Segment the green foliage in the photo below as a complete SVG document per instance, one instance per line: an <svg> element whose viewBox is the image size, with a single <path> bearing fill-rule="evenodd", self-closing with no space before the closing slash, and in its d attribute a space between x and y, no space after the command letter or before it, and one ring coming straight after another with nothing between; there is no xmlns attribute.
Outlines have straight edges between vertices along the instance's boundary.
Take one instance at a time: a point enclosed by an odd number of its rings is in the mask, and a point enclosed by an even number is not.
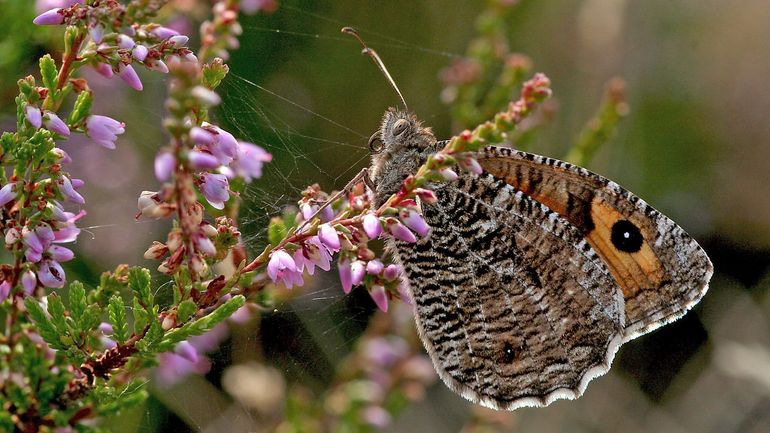
<svg viewBox="0 0 770 433"><path fill-rule="evenodd" d="M108 310L109 318L113 331L113 338L120 344L125 343L128 337L128 324L125 311L125 306L122 298L119 294L115 294L109 299Z"/></svg>
<svg viewBox="0 0 770 433"><path fill-rule="evenodd" d="M203 77L202 82L204 86L210 89L215 89L227 75L229 71L229 67L220 60L222 59L216 59L204 65L203 70Z"/></svg>
<svg viewBox="0 0 770 433"><path fill-rule="evenodd" d="M268 236L268 240L270 244L274 247L278 245L286 236L288 232L286 225L283 219L279 217L273 217L270 221L267 232Z"/></svg>
<svg viewBox="0 0 770 433"><path fill-rule="evenodd" d="M79 93L71 113L68 119L68 123L71 125L77 125L85 121L86 118L90 113L93 102L93 96L91 91L84 91Z"/></svg>
<svg viewBox="0 0 770 433"><path fill-rule="evenodd" d="M229 317L239 308L245 304L245 297L238 295L232 298L207 315L199 319L167 332L158 346L157 351L163 352L172 350L176 344L192 336L200 335L210 330L216 325Z"/></svg>

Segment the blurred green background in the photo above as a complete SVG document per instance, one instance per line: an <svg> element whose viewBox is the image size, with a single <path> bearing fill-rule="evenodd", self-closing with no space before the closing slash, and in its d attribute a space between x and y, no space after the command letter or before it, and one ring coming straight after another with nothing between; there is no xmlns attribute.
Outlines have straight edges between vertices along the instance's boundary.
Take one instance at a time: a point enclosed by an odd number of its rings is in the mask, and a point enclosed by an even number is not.
<svg viewBox="0 0 770 433"><path fill-rule="evenodd" d="M728 1L524 0L514 7L507 24L510 49L531 56L535 68L552 78L556 108L551 121L539 131L528 149L551 156L562 157L599 104L606 81L615 75L625 78L630 113L588 167L630 189L680 224L704 246L717 268L708 294L692 314L623 346L609 375L593 381L583 398L573 402L559 401L544 409L525 409L503 416L475 408L436 382L423 401L405 409L386 431L459 432L471 419L495 419L500 431L761 432L770 426L770 210L770 49L770 4L765 0ZM464 54L468 43L475 35L474 21L487 2L454 0L406 1L281 1L275 13L242 18L241 46L228 62L232 72L219 91L225 101L215 116L222 127L271 151L275 160L245 196L242 227L251 251L261 248L268 218L296 201L303 187L316 181L327 191L338 188L368 163L366 143L386 108L399 103L396 96L354 40L338 32L343 25L353 25L386 62L412 110L442 138L457 133L441 96L440 70ZM119 431L262 431L259 418L221 389L221 373L231 364L256 360L272 364L291 382L320 392L333 379L338 362L349 352L374 309L366 293L341 294L335 272L313 280L291 303L231 331L232 335L212 357L213 367L205 379L193 376L170 390L155 388L149 406L112 422ZM90 231L78 241L79 258L66 271L89 283L96 283L99 273L120 263L155 267L140 256L152 240L163 238L167 225L134 221L135 200L141 190L158 188L151 171L154 154L165 139L160 124L166 80L162 75L144 73L145 91L139 94L117 82L89 76L97 98L96 111L128 123L114 153L77 139L63 145L75 160L69 171L88 181L83 191L89 213L83 223ZM0 1L0 127L13 128L15 80L31 72L39 54L59 48L60 30L34 28L32 2ZM205 17L206 3L189 0L170 2L189 16ZM169 18L196 31L199 21L180 21L180 13L169 13Z"/></svg>

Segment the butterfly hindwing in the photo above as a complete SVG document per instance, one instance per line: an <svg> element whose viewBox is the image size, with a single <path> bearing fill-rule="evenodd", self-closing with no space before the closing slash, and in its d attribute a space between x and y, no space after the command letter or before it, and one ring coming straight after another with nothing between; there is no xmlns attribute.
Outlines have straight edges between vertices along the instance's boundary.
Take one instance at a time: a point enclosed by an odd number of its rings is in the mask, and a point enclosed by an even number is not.
<svg viewBox="0 0 770 433"><path fill-rule="evenodd" d="M697 303L705 293L713 268L705 252L681 227L636 196L610 181L589 171L562 161L505 148L490 146L480 153L478 161L486 171L553 210L582 232L585 239L602 259L623 291L625 306L625 341L629 340L676 319Z"/></svg>
<svg viewBox="0 0 770 433"><path fill-rule="evenodd" d="M414 298L418 328L436 369L449 387L473 401L498 409L545 405L558 398L575 398L581 394L590 379L607 371L624 333L623 295L610 273L577 228L556 213L492 176L463 175L455 182L436 186L437 204L423 204L424 216L431 227L431 234L414 244L394 242L391 246L402 264Z"/></svg>

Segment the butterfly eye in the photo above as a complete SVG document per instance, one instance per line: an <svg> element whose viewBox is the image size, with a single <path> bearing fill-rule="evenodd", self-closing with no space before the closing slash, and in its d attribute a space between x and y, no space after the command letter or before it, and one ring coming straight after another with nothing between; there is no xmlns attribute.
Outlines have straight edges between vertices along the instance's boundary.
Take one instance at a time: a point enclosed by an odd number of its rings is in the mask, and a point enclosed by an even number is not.
<svg viewBox="0 0 770 433"><path fill-rule="evenodd" d="M380 153L383 149L383 144L380 137L382 133L378 130L371 136L368 142L368 146L371 153L374 154Z"/></svg>
<svg viewBox="0 0 770 433"><path fill-rule="evenodd" d="M399 135L403 133L407 128L409 124L409 122L405 119L400 119L395 122L393 129L393 134L395 135Z"/></svg>

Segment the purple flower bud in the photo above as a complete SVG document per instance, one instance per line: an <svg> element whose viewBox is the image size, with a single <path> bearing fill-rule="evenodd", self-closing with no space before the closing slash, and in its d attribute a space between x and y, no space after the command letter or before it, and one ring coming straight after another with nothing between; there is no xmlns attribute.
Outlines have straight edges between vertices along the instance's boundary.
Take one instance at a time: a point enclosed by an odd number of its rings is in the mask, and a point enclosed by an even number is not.
<svg viewBox="0 0 770 433"><path fill-rule="evenodd" d="M146 46L139 44L138 44L133 47L132 52L133 59L139 62L144 62L149 52L148 48Z"/></svg>
<svg viewBox="0 0 770 433"><path fill-rule="evenodd" d="M74 257L74 252L68 248L57 245L53 245L46 251L50 254L52 259L58 262L66 262L72 260Z"/></svg>
<svg viewBox="0 0 770 433"><path fill-rule="evenodd" d="M351 281L353 286L358 285L362 283L365 275L365 267L364 262L357 260L351 264Z"/></svg>
<svg viewBox="0 0 770 433"><path fill-rule="evenodd" d="M180 34L177 31L167 27L159 26L151 31L150 33L160 39L164 40L169 38Z"/></svg>
<svg viewBox="0 0 770 433"><path fill-rule="evenodd" d="M130 65L125 65L121 64L118 69L118 74L121 79L130 87L140 92L143 88L141 81L133 67Z"/></svg>
<svg viewBox="0 0 770 433"><path fill-rule="evenodd" d="M35 128L40 128L42 125L42 115L41 110L37 107L29 104L24 107L25 112L25 116L28 122Z"/></svg>
<svg viewBox="0 0 770 433"><path fill-rule="evenodd" d="M71 182L73 186L76 190L81 188L85 183L82 179L77 178L73 178L72 177Z"/></svg>
<svg viewBox="0 0 770 433"><path fill-rule="evenodd" d="M279 250L271 252L270 256L270 260L267 267L267 271L268 275L274 283L283 283L287 288L291 288L294 285L302 286L303 282L301 273L297 269L296 264L291 256L284 250Z"/></svg>
<svg viewBox="0 0 770 433"><path fill-rule="evenodd" d="M169 38L169 42L173 44L176 47L180 47L184 46L188 43L189 39L187 36L183 35L176 35Z"/></svg>
<svg viewBox="0 0 770 433"><path fill-rule="evenodd" d="M388 302L387 295L383 286L378 284L372 286L370 291L370 295L379 309L384 312L388 312Z"/></svg>
<svg viewBox="0 0 770 433"><path fill-rule="evenodd" d="M323 207L319 215L322 221L327 222L333 220L335 215L334 210L330 204L329 206L327 206Z"/></svg>
<svg viewBox="0 0 770 433"><path fill-rule="evenodd" d="M60 229L55 232L55 241L59 243L64 243L71 242L75 241L81 230L73 225L69 226ZM78 215L85 215L85 211L81 211Z"/></svg>
<svg viewBox="0 0 770 433"><path fill-rule="evenodd" d="M6 301L4 300L8 298L11 288L11 284L7 281L3 280L0 284L0 302Z"/></svg>
<svg viewBox="0 0 770 433"><path fill-rule="evenodd" d="M26 295L31 295L36 287L37 285L37 278L34 272L29 269L22 274L21 279L23 290Z"/></svg>
<svg viewBox="0 0 770 433"><path fill-rule="evenodd" d="M428 234L430 228L420 213L413 209L406 211L407 212L402 211L400 216L404 224L412 230L416 232L419 236L424 237Z"/></svg>
<svg viewBox="0 0 770 433"><path fill-rule="evenodd" d="M417 197L423 202L427 204L433 204L437 202L437 197L433 191L431 190L420 188L416 188L414 191Z"/></svg>
<svg viewBox="0 0 770 433"><path fill-rule="evenodd" d="M61 176L61 185L60 190L65 197L65 198L74 203L79 204L84 204L85 202L84 198L75 190L69 178L65 176Z"/></svg>
<svg viewBox="0 0 770 433"><path fill-rule="evenodd" d="M99 144L109 149L114 149L117 136L125 132L125 124L109 117L98 115L91 115L86 120L86 134Z"/></svg>
<svg viewBox="0 0 770 433"><path fill-rule="evenodd" d="M389 264L385 269L383 275L386 280L394 280L398 277L399 273L399 269L398 265L393 264Z"/></svg>
<svg viewBox="0 0 770 433"><path fill-rule="evenodd" d="M33 23L37 25L58 25L64 23L64 15L60 12L60 8L54 8L43 13L34 18Z"/></svg>
<svg viewBox="0 0 770 433"><path fill-rule="evenodd" d="M227 178L223 174L204 173L201 177L202 181L200 187L202 193L212 207L223 210L225 201L229 200L229 184Z"/></svg>
<svg viewBox="0 0 770 433"><path fill-rule="evenodd" d="M213 169L220 166L218 159L212 155L208 153L196 151L190 151L187 155L191 167L195 170L206 170Z"/></svg>
<svg viewBox="0 0 770 433"><path fill-rule="evenodd" d="M22 234L19 229L14 227L9 229L5 232L5 242L7 246L10 246L22 239Z"/></svg>
<svg viewBox="0 0 770 433"><path fill-rule="evenodd" d="M68 153L63 150L64 149L57 148L53 148L51 152L57 157L59 161L58 162L62 164L67 164L72 162L72 160Z"/></svg>
<svg viewBox="0 0 770 433"><path fill-rule="evenodd" d="M374 259L374 260L369 261L366 266L366 272L371 275L378 275L383 271L384 267L383 263L379 260L378 259Z"/></svg>
<svg viewBox="0 0 770 433"><path fill-rule="evenodd" d="M176 167L176 160L173 154L169 152L161 152L157 154L154 163L154 169L156 178L160 181L164 182L170 179L172 174Z"/></svg>
<svg viewBox="0 0 770 433"><path fill-rule="evenodd" d="M170 215L175 211L174 207L167 204L160 199L157 192L149 191L143 191L140 195L137 201L139 211L140 211L139 215L151 218L163 218Z"/></svg>
<svg viewBox="0 0 770 433"><path fill-rule="evenodd" d="M417 240L413 233L405 226L396 220L394 219L388 219L388 228L390 232L394 237L398 239L406 242L413 243Z"/></svg>
<svg viewBox="0 0 770 433"><path fill-rule="evenodd" d="M54 112L46 111L43 118L43 122L46 128L51 131L63 136L70 136L70 131L68 127L65 122L60 119Z"/></svg>
<svg viewBox="0 0 770 433"><path fill-rule="evenodd" d="M210 257L216 256L216 247L210 238L201 233L194 236L193 240L197 250L202 253Z"/></svg>
<svg viewBox="0 0 770 433"><path fill-rule="evenodd" d="M130 37L124 34L119 34L117 38L119 48L128 50L133 48L135 45L135 41Z"/></svg>
<svg viewBox="0 0 770 433"><path fill-rule="evenodd" d="M213 106L217 105L221 103L221 99L219 95L215 92L205 87L199 85L192 89L191 94L202 103L208 106Z"/></svg>
<svg viewBox="0 0 770 433"><path fill-rule="evenodd" d="M113 328L111 324L106 322L101 322L98 327L99 331L103 334L106 335L110 335L114 332Z"/></svg>
<svg viewBox="0 0 770 433"><path fill-rule="evenodd" d="M318 230L318 237L321 241L329 250L334 252L339 251L340 247L340 240L336 230L328 224L322 224Z"/></svg>
<svg viewBox="0 0 770 433"><path fill-rule="evenodd" d="M338 262L338 270L343 290L343 292L347 294L350 293L353 283L352 285L351 263L347 258L341 258Z"/></svg>
<svg viewBox="0 0 770 433"><path fill-rule="evenodd" d="M363 227L365 232L370 239L376 239L381 235L383 230L382 225L379 218L373 213L369 213L364 216L363 221Z"/></svg>
<svg viewBox="0 0 770 433"><path fill-rule="evenodd" d="M216 136L212 133L205 129L196 126L190 129L190 138L198 145L206 146L214 144L216 141Z"/></svg>
<svg viewBox="0 0 770 433"><path fill-rule="evenodd" d="M458 176L456 172L450 168L446 167L439 170L439 173L444 179L448 181L452 181L458 178Z"/></svg>
<svg viewBox="0 0 770 433"><path fill-rule="evenodd" d="M186 54L185 54L183 58L188 61L197 63L198 61L198 60L194 53L190 52Z"/></svg>
<svg viewBox="0 0 770 433"><path fill-rule="evenodd" d="M310 219L314 214L317 210L317 206L310 205L309 203L303 203L301 206L301 212L304 220L306 221Z"/></svg>
<svg viewBox="0 0 770 433"><path fill-rule="evenodd" d="M0 207L4 206L15 199L18 193L15 190L15 183L13 182L7 184L0 189Z"/></svg>
<svg viewBox="0 0 770 433"><path fill-rule="evenodd" d="M154 60L151 64L146 64L146 67L151 70L166 74L167 73L169 72L169 69L165 62L161 60L157 59L158 60Z"/></svg>
<svg viewBox="0 0 770 433"><path fill-rule="evenodd" d="M64 286L65 280L65 274L59 263L53 260L46 259L41 261L39 265L39 271L38 276L40 283L49 288L60 288Z"/></svg>
<svg viewBox="0 0 770 433"><path fill-rule="evenodd" d="M483 170L481 166L476 159L469 155L465 158L459 160L459 165L464 169L478 175L482 174Z"/></svg>
<svg viewBox="0 0 770 433"><path fill-rule="evenodd" d="M97 63L93 65L92 66L96 72L103 76L107 78L111 78L114 74L112 68L109 64L103 63Z"/></svg>
<svg viewBox="0 0 770 433"><path fill-rule="evenodd" d="M102 42L104 34L104 29L101 25L97 24L89 29L89 33L91 37L91 38L96 44L100 44Z"/></svg>
<svg viewBox="0 0 770 433"><path fill-rule="evenodd" d="M264 163L272 161L272 155L259 146L249 142L238 141L237 158L231 166L235 171L237 175L244 179L247 182L251 182L253 179L262 177L262 170ZM333 211L331 207L327 207L332 214L332 218L326 218L328 214L324 215L322 211L321 217L326 221L333 219Z"/></svg>
<svg viewBox="0 0 770 433"><path fill-rule="evenodd" d="M178 343L174 351L176 353L182 357L193 363L197 362L199 356L197 351L194 346L193 346L187 341L183 341Z"/></svg>

